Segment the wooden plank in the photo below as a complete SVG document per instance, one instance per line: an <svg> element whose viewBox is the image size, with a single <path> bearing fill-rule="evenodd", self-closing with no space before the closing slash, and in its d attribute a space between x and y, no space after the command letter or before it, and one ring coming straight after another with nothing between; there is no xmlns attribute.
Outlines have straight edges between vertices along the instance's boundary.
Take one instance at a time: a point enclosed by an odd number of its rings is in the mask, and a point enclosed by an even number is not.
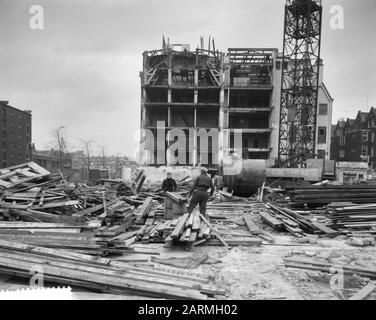
<svg viewBox="0 0 376 320"><path fill-rule="evenodd" d="M188 218L186 222L186 228L191 228L193 224L194 214L195 213L191 213Z"/></svg>
<svg viewBox="0 0 376 320"><path fill-rule="evenodd" d="M185 231L185 233L181 236L180 240L183 241L189 241L191 236L191 232L192 232L191 228L187 228Z"/></svg>
<svg viewBox="0 0 376 320"><path fill-rule="evenodd" d="M46 176L50 175L51 173L42 167L38 165L34 162L29 162L28 161L27 166L31 168L39 174L39 175Z"/></svg>
<svg viewBox="0 0 376 320"><path fill-rule="evenodd" d="M56 208L60 207L69 206L77 205L79 204L79 200L71 200L67 201L57 202L46 203L41 207L39 205L33 206L30 208L32 209L44 208L42 209L52 208Z"/></svg>
<svg viewBox="0 0 376 320"><path fill-rule="evenodd" d="M23 218L23 219L34 218L41 222L63 223L74 224L82 224L84 218L80 217L70 216L64 215L60 215L52 214L44 212L32 210L27 210L27 211L15 209L10 209L12 210L9 210L10 215Z"/></svg>
<svg viewBox="0 0 376 320"><path fill-rule="evenodd" d="M180 194L181 193L174 192L166 192L165 195L169 198L175 202L179 203L187 201L185 200L187 199Z"/></svg>
<svg viewBox="0 0 376 320"><path fill-rule="evenodd" d="M323 232L327 235L331 237L334 237L338 235L339 233L339 232L328 227L323 224L318 222L312 221L312 225L316 228Z"/></svg>
<svg viewBox="0 0 376 320"><path fill-rule="evenodd" d="M243 239L226 239L226 243L230 246L257 246L262 245L262 240L254 238L250 238L246 239L245 238ZM223 243L217 239L209 239L208 241L204 242L206 246L207 245L215 246L219 246Z"/></svg>
<svg viewBox="0 0 376 320"><path fill-rule="evenodd" d="M369 282L368 284L352 296L347 300L363 300L367 298L376 288L376 284L373 282Z"/></svg>
<svg viewBox="0 0 376 320"><path fill-rule="evenodd" d="M73 214L73 216L81 217L86 215L90 215L90 214L100 210L104 208L104 204L102 203L97 205L80 211L80 212ZM107 205L111 205L117 202L119 200L114 200L107 202Z"/></svg>
<svg viewBox="0 0 376 320"><path fill-rule="evenodd" d="M149 213L151 209L152 205L153 198L151 197L147 197L143 204L139 207L138 206L136 214L143 218L147 216Z"/></svg>
<svg viewBox="0 0 376 320"><path fill-rule="evenodd" d="M25 222L15 222L17 221L7 222L1 221L0 224L0 229L44 229L55 228L53 229L62 228L75 228L88 227L85 225L72 226L71 224L59 223L45 223Z"/></svg>
<svg viewBox="0 0 376 320"><path fill-rule="evenodd" d="M227 249L231 249L231 248L227 243L215 229L205 217L200 213L199 214L200 218L204 221L215 235L219 240Z"/></svg>
<svg viewBox="0 0 376 320"><path fill-rule="evenodd" d="M47 264L39 264L42 266L44 273L44 277L46 281L50 280L49 276L60 277L68 279L78 280L84 283L88 282L105 286L112 286L116 288L136 290L147 294L151 292L162 296L180 298L205 299L205 295L201 294L196 290L183 289L161 284L156 284L152 285L148 284L146 278L144 282L137 279L125 279L125 275L119 276L110 275L104 270L100 273L92 272L96 269L85 267L83 268L77 267L70 269L66 263L64 267ZM14 270L29 271L31 267L35 266L36 262L30 262L22 260L18 260L8 257L7 258L2 256L0 259L0 266L10 268ZM150 277L148 282L151 282Z"/></svg>
<svg viewBox="0 0 376 320"><path fill-rule="evenodd" d="M276 229L280 229L282 227L283 223L278 219L265 212L260 212L258 213L262 219L263 220L271 226Z"/></svg>
<svg viewBox="0 0 376 320"><path fill-rule="evenodd" d="M181 217L177 226L171 234L170 237L173 239L178 238L180 234L181 234L185 226L187 218L188 218L189 214L185 214Z"/></svg>
<svg viewBox="0 0 376 320"><path fill-rule="evenodd" d="M201 230L200 229L201 224L201 220L197 212L196 211L193 218L192 229L192 230L197 231Z"/></svg>
<svg viewBox="0 0 376 320"><path fill-rule="evenodd" d="M7 188L11 188L9 187L13 186L13 183L7 182L3 180L0 179L0 186Z"/></svg>
<svg viewBox="0 0 376 320"><path fill-rule="evenodd" d="M275 243L275 242L274 238L267 234L262 231L252 220L245 216L243 216L243 220L244 220L249 231L252 235L256 235L265 240L271 243Z"/></svg>
<svg viewBox="0 0 376 320"><path fill-rule="evenodd" d="M196 241L198 232L196 231L192 231L190 235L190 237L188 241L190 242L194 242Z"/></svg>

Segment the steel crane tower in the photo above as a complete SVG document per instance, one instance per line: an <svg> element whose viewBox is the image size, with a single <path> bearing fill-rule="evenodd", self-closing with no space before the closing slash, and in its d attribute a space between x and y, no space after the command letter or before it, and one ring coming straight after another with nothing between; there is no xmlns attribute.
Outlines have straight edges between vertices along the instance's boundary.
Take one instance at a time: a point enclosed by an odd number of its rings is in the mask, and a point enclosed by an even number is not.
<svg viewBox="0 0 376 320"><path fill-rule="evenodd" d="M317 106L319 82L320 54L322 17L322 7L321 0L286 0L285 11L282 75L281 97L278 158L280 167L298 167L308 159L315 157Z"/></svg>

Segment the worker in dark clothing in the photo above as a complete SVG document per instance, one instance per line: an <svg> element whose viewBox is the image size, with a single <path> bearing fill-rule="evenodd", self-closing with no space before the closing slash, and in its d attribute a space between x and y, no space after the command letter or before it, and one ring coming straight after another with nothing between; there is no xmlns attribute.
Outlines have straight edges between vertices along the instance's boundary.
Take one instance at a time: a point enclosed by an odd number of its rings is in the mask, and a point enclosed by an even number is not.
<svg viewBox="0 0 376 320"><path fill-rule="evenodd" d="M206 204L209 197L208 189L210 188L210 196L212 196L214 192L214 186L211 178L207 174L207 169L202 167L201 171L201 175L196 178L192 187L190 191L189 196L193 196L192 197L189 204L188 213L191 213L195 207L199 204L199 210L202 215L206 216Z"/></svg>
<svg viewBox="0 0 376 320"><path fill-rule="evenodd" d="M162 187L163 193L169 192L173 192L177 191L177 186L176 182L172 177L171 171L167 173L167 178L163 180Z"/></svg>

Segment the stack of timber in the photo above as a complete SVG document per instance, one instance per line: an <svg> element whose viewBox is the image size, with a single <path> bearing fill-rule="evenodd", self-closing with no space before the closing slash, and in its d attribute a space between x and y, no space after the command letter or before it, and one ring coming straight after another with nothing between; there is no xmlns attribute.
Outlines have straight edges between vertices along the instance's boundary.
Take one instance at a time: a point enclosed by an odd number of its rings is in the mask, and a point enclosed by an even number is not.
<svg viewBox="0 0 376 320"><path fill-rule="evenodd" d="M165 243L165 241L177 226L179 219L178 219L164 221L160 221L151 226L145 225L141 228L139 230L136 235L136 241L139 241L143 243Z"/></svg>
<svg viewBox="0 0 376 320"><path fill-rule="evenodd" d="M167 267L161 268L138 265L134 266L124 262L72 252L64 250L53 249L0 240L0 274L29 279L31 268L40 267L43 271L44 280L51 283L89 289L101 292L115 294L134 294L146 297L180 299L205 299L225 294L225 290L214 283L210 277L186 271L177 271Z"/></svg>
<svg viewBox="0 0 376 320"><path fill-rule="evenodd" d="M98 255L133 253L134 250L123 242L113 240L114 236L118 232L113 232L103 233L103 227L100 227L96 224L76 224L28 222L14 221L9 221L5 222L0 222L0 239L41 246L50 248L65 249L87 254ZM114 228L120 228L116 226Z"/></svg>
<svg viewBox="0 0 376 320"><path fill-rule="evenodd" d="M279 230L283 229L288 232L297 237L304 237L306 233L310 234L315 233L324 234L329 237L333 237L338 236L339 232L322 223L315 221L308 217L304 216L297 212L287 208L281 207L271 203L268 203L264 206L269 210L258 213L264 221L268 224L274 228Z"/></svg>
<svg viewBox="0 0 376 320"><path fill-rule="evenodd" d="M350 236L360 236L365 237L369 236L374 237L376 236L376 204L364 204L360 205L348 203L334 203L327 206L326 214L331 218L332 224L332 228L343 232Z"/></svg>
<svg viewBox="0 0 376 320"><path fill-rule="evenodd" d="M89 187L85 185L77 185L68 183L64 176L60 174L52 174L47 171L33 162L0 170L0 219L7 220L21 219L25 221L50 222L81 222L93 217L97 219L103 220L105 224L122 224L128 217L133 208L130 204L116 197L115 193L109 191L102 187Z"/></svg>
<svg viewBox="0 0 376 320"><path fill-rule="evenodd" d="M285 188L291 200L291 205L296 206L302 206L306 205L310 207L315 207L325 205L336 202L344 202L349 201L357 204L376 203L376 185L332 185L328 184L326 185L294 186L286 186Z"/></svg>
<svg viewBox="0 0 376 320"><path fill-rule="evenodd" d="M188 246L196 246L201 244L215 246L223 246L229 249L234 246L253 246L262 244L263 241L249 233L240 238L229 234L230 238L219 232L212 222L201 214L195 211L190 214L184 214L182 217L178 219L176 227L165 240L165 243L170 246L176 244L184 244Z"/></svg>
<svg viewBox="0 0 376 320"><path fill-rule="evenodd" d="M181 216L178 220L176 226L171 233L165 240L166 243L169 244L180 242L181 243L192 244L198 240L196 239L210 238L211 230L209 226L204 222L202 220L198 212L195 211L190 214L187 213Z"/></svg>
<svg viewBox="0 0 376 320"><path fill-rule="evenodd" d="M77 184L69 183L61 173L53 174L32 162L0 170L0 239L9 239L22 242L56 248L63 248L91 254L103 254L128 252L127 237L122 235L133 228L137 214L141 211L141 217L147 219L152 205L151 198L130 204L125 197L117 197L116 191L108 189L102 186L89 187L84 184ZM135 216L135 207L138 207L137 211ZM141 185L141 177L138 185Z"/></svg>

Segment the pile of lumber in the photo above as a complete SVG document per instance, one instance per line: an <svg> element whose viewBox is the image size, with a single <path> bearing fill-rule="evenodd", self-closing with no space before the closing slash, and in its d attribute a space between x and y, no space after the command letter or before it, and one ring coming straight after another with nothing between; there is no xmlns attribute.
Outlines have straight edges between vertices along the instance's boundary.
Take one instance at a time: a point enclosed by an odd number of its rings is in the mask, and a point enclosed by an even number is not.
<svg viewBox="0 0 376 320"><path fill-rule="evenodd" d="M0 240L14 241L27 244L38 245L50 248L65 249L87 254L98 255L132 253L133 251L124 242L120 242L113 240L114 236L120 233L125 229L123 226L105 227L100 227L100 225L91 223L87 224L42 223L37 222L6 221L8 222L0 222ZM106 234L103 230L109 229ZM122 230L115 230L115 228L120 229Z"/></svg>
<svg viewBox="0 0 376 320"><path fill-rule="evenodd" d="M240 237L229 234L228 237L220 232L208 219L198 212L195 211L190 214L186 213L177 220L173 220L173 225L177 224L169 236L165 239L165 243L170 246L173 245L179 245L183 244L189 247L204 244L204 245L223 246L229 249L234 246L253 246L262 244L262 240L253 236L255 234L247 232Z"/></svg>
<svg viewBox="0 0 376 320"><path fill-rule="evenodd" d="M318 233L325 234L326 236L333 237L337 236L339 232L322 223L316 221L297 212L284 207L281 207L271 203L267 203L265 206L268 210L259 213L260 217L268 224L274 228L279 230L283 229L296 237L303 237L307 234Z"/></svg>
<svg viewBox="0 0 376 320"><path fill-rule="evenodd" d="M141 224L145 223L153 225L155 217L150 217L152 214L153 198L149 197L143 200L137 196L123 197L118 197L115 191L102 186L90 187L84 184L73 184L68 182L62 174L52 174L34 163L30 162L24 164L0 170L0 239L11 240L54 248L62 248L97 255L102 254L128 252L128 247L131 242L125 233L133 228L137 218ZM144 180L142 170L134 183L134 192L138 192Z"/></svg>
<svg viewBox="0 0 376 320"><path fill-rule="evenodd" d="M158 222L151 226L145 225L139 230L136 236L136 240L145 243L164 243L168 236L171 234L178 224L179 218L178 219L162 221Z"/></svg>
<svg viewBox="0 0 376 320"><path fill-rule="evenodd" d="M179 242L181 243L192 244L198 240L202 239L206 239L210 238L211 234L211 230L209 226L202 220L202 216L197 212L195 211L190 214L187 213L180 217L176 223L176 226L166 240L166 243L170 243L168 244Z"/></svg>
<svg viewBox="0 0 376 320"><path fill-rule="evenodd" d="M310 207L320 206L336 202L343 202L350 201L357 204L372 203L376 203L376 185L329 185L290 186L286 186L285 189L288 193L292 205L297 206L302 206L306 205Z"/></svg>
<svg viewBox="0 0 376 320"><path fill-rule="evenodd" d="M109 191L102 187L89 187L85 185L76 185L68 183L63 175L59 174L52 174L47 171L33 162L0 170L0 219L5 220L12 220L20 218L25 221L52 222L61 222L61 216L70 216L68 220L74 222L87 220L87 218L93 217L103 220L108 224L123 224L123 218L127 219L129 213L133 208L130 204L117 198L115 193Z"/></svg>
<svg viewBox="0 0 376 320"><path fill-rule="evenodd" d="M348 203L334 203L327 206L326 212L328 217L330 217L332 224L332 228L339 230L351 236L376 236L376 204L364 204L360 205Z"/></svg>
<svg viewBox="0 0 376 320"><path fill-rule="evenodd" d="M134 294L147 297L181 299L205 299L225 294L225 290L214 283L210 277L182 270L178 271L167 268L157 268L147 265L141 265L133 266L128 263L76 253L70 251L47 248L0 240L0 274L30 279L30 270L43 270L44 281L61 285L66 285L114 294Z"/></svg>

